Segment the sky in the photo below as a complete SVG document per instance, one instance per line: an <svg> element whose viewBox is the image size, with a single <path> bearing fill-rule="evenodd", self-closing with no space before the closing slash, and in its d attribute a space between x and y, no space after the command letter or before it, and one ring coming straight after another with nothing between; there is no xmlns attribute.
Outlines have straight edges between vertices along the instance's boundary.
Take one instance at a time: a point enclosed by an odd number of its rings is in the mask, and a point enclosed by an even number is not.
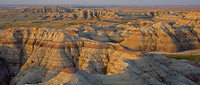
<svg viewBox="0 0 200 85"><path fill-rule="evenodd" d="M0 0L0 4L12 4L10 5L14 4L17 5L15 4L22 5L200 5L200 0Z"/></svg>

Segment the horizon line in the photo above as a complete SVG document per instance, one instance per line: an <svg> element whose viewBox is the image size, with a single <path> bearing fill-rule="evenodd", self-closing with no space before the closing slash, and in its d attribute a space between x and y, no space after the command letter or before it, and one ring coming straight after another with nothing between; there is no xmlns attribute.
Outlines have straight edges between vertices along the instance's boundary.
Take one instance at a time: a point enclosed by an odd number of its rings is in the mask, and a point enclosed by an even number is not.
<svg viewBox="0 0 200 85"><path fill-rule="evenodd" d="M92 4L0 4L0 6L4 5L5 6L68 6L66 5L71 6L200 6L200 5L166 5L168 4L164 5L159 5L145 4L132 4L134 5L128 4L122 4L124 5L116 4L111 5L113 4L94 4L96 5Z"/></svg>

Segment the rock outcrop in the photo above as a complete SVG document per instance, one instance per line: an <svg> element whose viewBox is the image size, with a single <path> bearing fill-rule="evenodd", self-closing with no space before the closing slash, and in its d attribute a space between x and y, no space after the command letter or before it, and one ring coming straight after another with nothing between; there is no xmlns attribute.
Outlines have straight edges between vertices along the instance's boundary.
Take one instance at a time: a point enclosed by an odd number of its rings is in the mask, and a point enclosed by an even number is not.
<svg viewBox="0 0 200 85"><path fill-rule="evenodd" d="M74 10L63 7L57 6L33 6L31 7L24 7L24 8L20 10L16 10L16 12L25 13L66 13L71 12Z"/></svg>
<svg viewBox="0 0 200 85"><path fill-rule="evenodd" d="M112 66L111 64L112 71L117 73L114 73L109 74L105 75L101 75L91 74L82 70L70 67L65 69L58 74L58 75L47 82L41 83L38 85L61 84L85 84L90 85L115 84L120 84L120 85L124 84L128 84L132 85L135 84L140 84L144 85L153 84L163 85L168 84L166 85L183 84L192 84L197 85L197 84L187 79L184 75L199 73L199 72L194 70L199 70L198 68L188 64L178 61L174 59L169 59L163 56L152 54L148 55L150 57L138 57L139 55L136 55L137 57L128 57L130 54L126 52L125 53L121 52L118 52L123 54L121 55L124 57L126 54L126 58L119 57L120 59L116 59L116 63L110 62L114 64ZM187 65L183 68L178 66L184 66L182 65ZM114 56L119 54L114 52ZM121 62L121 58L125 59L123 62L122 60ZM188 68L193 68L189 70L188 69ZM108 73L109 73L109 67L108 69Z"/></svg>
<svg viewBox="0 0 200 85"><path fill-rule="evenodd" d="M19 71L12 79L10 83L11 85L36 84L46 85L65 84L89 84L93 85L95 84L99 85L104 84L146 84L144 85L153 84L172 84L170 85L179 84L188 84L197 85L197 84L185 77L191 75L200 75L200 68L191 65L174 59L170 59L160 55L143 52L135 51L122 46L120 44L108 43L104 43L87 39L74 36L57 30L40 28L13 28L6 30L0 30L0 35L1 55L9 64L9 68L14 70L10 72L13 73Z"/></svg>
<svg viewBox="0 0 200 85"><path fill-rule="evenodd" d="M198 49L200 48L200 40L199 36L196 31L197 30L194 30L188 26L185 26L175 27L165 22L159 22L151 26L146 26L137 28L138 31L137 31L130 37L121 43L123 45L130 48L134 50L143 51L152 51L169 52L178 52L187 50Z"/></svg>
<svg viewBox="0 0 200 85"><path fill-rule="evenodd" d="M183 18L178 21L174 26L188 25L193 28L200 23L200 11L194 11L190 13Z"/></svg>
<svg viewBox="0 0 200 85"><path fill-rule="evenodd" d="M181 12L175 11L161 10L156 10L154 13L154 15L153 20L156 21L165 21L170 22L168 21L176 22L183 17L185 17L186 14L187 16L188 12L187 11L183 11Z"/></svg>
<svg viewBox="0 0 200 85"><path fill-rule="evenodd" d="M99 25L89 24L85 25L75 25L64 29L69 30L64 33L68 33L79 37L82 37L90 39L97 41L106 42L114 42L114 43L123 41L123 39L120 33L117 32L117 29L115 29L115 26L109 25Z"/></svg>
<svg viewBox="0 0 200 85"><path fill-rule="evenodd" d="M112 19L119 18L119 15L118 14L114 12L110 12L104 9L91 9L87 10L83 9L77 12L66 13L58 14L52 13L52 14L50 13L46 16L43 17L52 16L49 18L68 18L83 19L103 19L101 18L106 19Z"/></svg>
<svg viewBox="0 0 200 85"><path fill-rule="evenodd" d="M155 21L169 21L167 22L171 21L175 22L182 18L182 16L174 15L163 15L161 16L156 16L152 19Z"/></svg>
<svg viewBox="0 0 200 85"><path fill-rule="evenodd" d="M73 8L69 8L57 6L34 6L30 7L24 7L23 9L14 11L14 12L19 13L33 13L31 14L35 13L37 14L41 13L45 14L46 13L47 15L42 17L41 19L44 20L42 19L55 18L65 18L86 19L97 19L101 18L108 19L112 19L119 18L119 15L117 13L109 11L105 9L99 8L93 9L89 9Z"/></svg>

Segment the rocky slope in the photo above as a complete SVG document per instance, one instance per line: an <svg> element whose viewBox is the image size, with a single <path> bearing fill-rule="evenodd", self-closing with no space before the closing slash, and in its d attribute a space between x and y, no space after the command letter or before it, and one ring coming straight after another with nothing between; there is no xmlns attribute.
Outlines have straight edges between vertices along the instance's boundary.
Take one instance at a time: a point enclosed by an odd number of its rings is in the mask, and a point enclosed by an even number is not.
<svg viewBox="0 0 200 85"><path fill-rule="evenodd" d="M182 18L182 16L174 15L163 15L161 16L156 16L152 19L155 21L169 21L167 22L171 21L175 22Z"/></svg>
<svg viewBox="0 0 200 85"><path fill-rule="evenodd" d="M191 27L193 27L193 28L200 23L200 11L194 11L190 13L184 17L185 18L179 19L179 20L175 25L175 26L188 25Z"/></svg>
<svg viewBox="0 0 200 85"><path fill-rule="evenodd" d="M119 18L119 15L117 13L109 11L105 9L99 8L90 9L74 8L69 8L57 6L35 6L31 7L24 7L23 9L14 11L16 13L27 13L38 14L40 13L47 14L46 16L42 16L41 20L53 18L62 18L83 19L93 19L106 18L110 19Z"/></svg>
<svg viewBox="0 0 200 85"><path fill-rule="evenodd" d="M170 84L172 85L177 84L190 84L195 85L199 84L199 81L193 81L186 77L194 75L200 75L200 68L174 59L170 59L160 55L152 54L144 52L134 51L130 49L124 47L119 44L109 43L104 43L87 39L74 36L60 31L44 28L13 28L6 30L0 30L0 46L1 56L9 63L10 73L14 75L10 83L11 85L36 84L38 83L43 85L68 84L89 84L93 85L95 84L99 85L104 84L142 84L146 85L151 84L159 84L157 85ZM14 73L20 71L16 74Z"/></svg>
<svg viewBox="0 0 200 85"><path fill-rule="evenodd" d="M200 48L200 39L198 33L197 35L197 31L192 28L188 26L184 26L176 27L173 26L168 23L164 22L159 22L149 26L139 27L134 29L136 30L133 34L133 35L121 43L121 44L134 50L143 51L151 51L170 52L178 52L187 50L198 49Z"/></svg>
<svg viewBox="0 0 200 85"><path fill-rule="evenodd" d="M122 46L123 45L132 49L140 51L149 51L172 52L177 52L195 49L199 49L200 47L200 34L199 26L200 28L199 21L199 12L197 11L195 11L188 14L183 18L173 25L173 23L161 22L159 22L142 26L137 26L129 30L134 30L132 34L129 38L122 42ZM167 11L160 11L154 13L154 16L159 16L165 14L171 14L171 12ZM172 13L175 14L177 13Z"/></svg>
<svg viewBox="0 0 200 85"><path fill-rule="evenodd" d="M118 14L117 13L108 11L104 9L89 9L87 10L83 9L79 9L81 10L69 13L60 13L62 14L58 13L48 13L48 15L43 17L44 19L49 18L65 18L70 19L68 18L77 19L94 19L105 18L103 19L108 18L108 19L110 18L112 19L119 18Z"/></svg>
<svg viewBox="0 0 200 85"><path fill-rule="evenodd" d="M39 7L35 6L31 6L33 7L24 7L24 8L20 10L16 10L17 12L24 13L62 13L60 12L65 13L72 12L72 10L64 7L56 6L37 6Z"/></svg>
<svg viewBox="0 0 200 85"><path fill-rule="evenodd" d="M117 32L120 30L116 29L116 26L110 25L100 25L88 24L86 25L74 25L70 27L64 29L68 31L65 31L65 33L68 33L79 37L83 37L89 39L96 40L94 41L109 42L119 42L123 41L123 37L122 37L121 33Z"/></svg>
<svg viewBox="0 0 200 85"><path fill-rule="evenodd" d="M184 17L190 12L186 11L175 11L161 10L156 10L154 13L154 15L153 20L156 21L167 21L168 22L170 21L173 22L171 21L176 22L183 17Z"/></svg>

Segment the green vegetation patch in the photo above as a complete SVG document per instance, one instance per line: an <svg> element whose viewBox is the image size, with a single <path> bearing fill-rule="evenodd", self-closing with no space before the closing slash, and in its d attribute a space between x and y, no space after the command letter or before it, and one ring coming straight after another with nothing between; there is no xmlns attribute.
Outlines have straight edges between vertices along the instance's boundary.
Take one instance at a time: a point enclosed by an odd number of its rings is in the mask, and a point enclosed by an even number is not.
<svg viewBox="0 0 200 85"><path fill-rule="evenodd" d="M198 62L200 63L200 55L180 55L166 54L162 54L165 56L169 58L174 58L178 60L184 59L193 61Z"/></svg>

